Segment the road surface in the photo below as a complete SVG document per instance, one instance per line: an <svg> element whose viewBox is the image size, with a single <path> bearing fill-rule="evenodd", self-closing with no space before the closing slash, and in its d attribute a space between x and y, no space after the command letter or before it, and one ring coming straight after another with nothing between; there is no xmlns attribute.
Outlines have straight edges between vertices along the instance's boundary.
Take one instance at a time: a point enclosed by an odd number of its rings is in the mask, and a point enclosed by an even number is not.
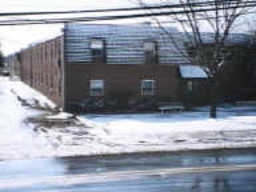
<svg viewBox="0 0 256 192"><path fill-rule="evenodd" d="M199 192L242 192L240 191L252 192L256 192L256 149L239 149L235 150L224 150L193 152L161 153L110 156L86 157L75 157L52 159L42 159L24 160L4 161L0 162L0 192L10 191L27 192L39 192L43 191L56 192L142 192L164 192L168 191Z"/></svg>

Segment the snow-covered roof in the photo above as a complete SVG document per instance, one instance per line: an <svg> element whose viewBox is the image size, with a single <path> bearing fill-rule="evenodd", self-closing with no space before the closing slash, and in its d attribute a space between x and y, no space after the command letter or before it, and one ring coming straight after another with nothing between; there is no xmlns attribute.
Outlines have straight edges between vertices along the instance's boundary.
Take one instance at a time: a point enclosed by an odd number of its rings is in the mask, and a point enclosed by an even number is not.
<svg viewBox="0 0 256 192"><path fill-rule="evenodd" d="M204 69L202 67L194 65L183 65L179 66L179 68L180 74L182 78L208 78L208 76Z"/></svg>

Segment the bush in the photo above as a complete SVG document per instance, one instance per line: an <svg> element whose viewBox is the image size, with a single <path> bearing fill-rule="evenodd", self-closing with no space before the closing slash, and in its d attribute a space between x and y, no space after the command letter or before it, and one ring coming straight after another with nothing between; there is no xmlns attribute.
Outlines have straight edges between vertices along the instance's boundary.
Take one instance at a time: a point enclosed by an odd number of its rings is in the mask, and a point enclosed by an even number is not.
<svg viewBox="0 0 256 192"><path fill-rule="evenodd" d="M157 108L157 102L156 98L152 97L141 97L139 98L130 99L129 102L129 108L135 111L149 111L156 110Z"/></svg>
<svg viewBox="0 0 256 192"><path fill-rule="evenodd" d="M104 107L104 100L101 98L90 98L83 100L81 103L82 107L84 112L95 111L102 110Z"/></svg>

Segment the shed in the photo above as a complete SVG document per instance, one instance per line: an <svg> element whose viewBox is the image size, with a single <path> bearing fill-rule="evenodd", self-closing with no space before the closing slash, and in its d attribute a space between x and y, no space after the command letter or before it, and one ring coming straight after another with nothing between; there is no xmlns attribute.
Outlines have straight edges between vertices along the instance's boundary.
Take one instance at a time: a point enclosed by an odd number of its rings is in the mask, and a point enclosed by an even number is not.
<svg viewBox="0 0 256 192"><path fill-rule="evenodd" d="M208 100L209 96L209 90L208 75L204 69L203 67L196 65L180 65L179 68L179 72L181 85L180 88L181 96L183 99L184 105L188 107L195 105L205 104Z"/></svg>

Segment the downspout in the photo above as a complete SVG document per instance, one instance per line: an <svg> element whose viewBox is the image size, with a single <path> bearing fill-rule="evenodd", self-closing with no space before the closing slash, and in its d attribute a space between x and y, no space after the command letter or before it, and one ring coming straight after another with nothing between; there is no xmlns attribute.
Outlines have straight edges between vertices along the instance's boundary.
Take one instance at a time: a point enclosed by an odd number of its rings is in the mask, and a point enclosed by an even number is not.
<svg viewBox="0 0 256 192"><path fill-rule="evenodd" d="M64 25L63 34L62 38L61 39L61 64L62 68L61 66L62 74L62 101L63 111L66 111L66 86L65 88L66 82L66 72L65 74L66 68L65 56L66 36L66 25Z"/></svg>

